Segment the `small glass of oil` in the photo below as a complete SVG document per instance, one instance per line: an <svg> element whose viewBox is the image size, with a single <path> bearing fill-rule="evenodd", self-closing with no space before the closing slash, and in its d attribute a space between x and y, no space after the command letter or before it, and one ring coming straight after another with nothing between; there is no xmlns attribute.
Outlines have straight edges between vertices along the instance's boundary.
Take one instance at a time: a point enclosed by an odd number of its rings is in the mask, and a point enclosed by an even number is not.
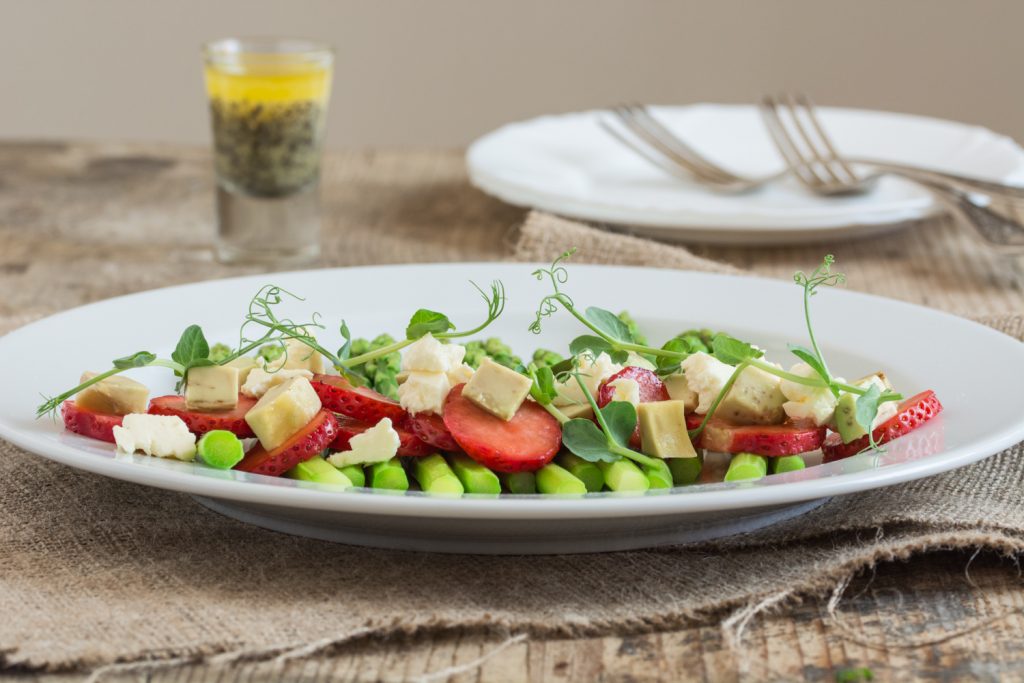
<svg viewBox="0 0 1024 683"><path fill-rule="evenodd" d="M321 256L319 183L324 132L332 78L333 52L329 46L305 40L277 39L223 39L204 45L205 78L211 116L217 189L218 238L217 255L222 262L299 265L315 261Z"/></svg>

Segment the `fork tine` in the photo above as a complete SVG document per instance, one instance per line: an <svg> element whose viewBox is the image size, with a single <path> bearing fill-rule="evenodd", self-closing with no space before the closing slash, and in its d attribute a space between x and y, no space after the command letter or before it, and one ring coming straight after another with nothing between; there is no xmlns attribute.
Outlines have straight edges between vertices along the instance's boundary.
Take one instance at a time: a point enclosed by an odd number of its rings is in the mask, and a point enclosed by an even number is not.
<svg viewBox="0 0 1024 683"><path fill-rule="evenodd" d="M820 176L812 163L808 163L786 127L779 113L779 104L773 96L765 96L762 100L759 107L762 117L775 144L785 161L799 181L812 190L816 192L826 185L827 181Z"/></svg>
<svg viewBox="0 0 1024 683"><path fill-rule="evenodd" d="M598 123L603 129L619 142L653 165L670 174L691 182L695 176L683 167L664 156L649 146L631 138L602 118L598 118Z"/></svg>
<svg viewBox="0 0 1024 683"><path fill-rule="evenodd" d="M681 156L685 156L693 165L701 168L704 175L709 178L716 178L723 182L734 182L742 180L740 177L714 164L695 151L690 146L661 123L651 112L647 106L637 103L628 103L623 106L629 109L639 123L644 126L653 134L658 136L663 143Z"/></svg>
<svg viewBox="0 0 1024 683"><path fill-rule="evenodd" d="M684 169L697 179L711 183L721 182L715 177L709 177L701 166L694 164L688 157L679 154L645 126L638 122L635 113L626 105L618 105L611 108L612 112L628 131L667 160L675 165Z"/></svg>
<svg viewBox="0 0 1024 683"><path fill-rule="evenodd" d="M807 128L801 120L799 108L793 96L787 94L781 98L789 119L806 146L812 158L816 168L821 168L828 177L825 183L841 185L850 183L841 176L833 165L828 155L823 155L819 147L808 132Z"/></svg>
<svg viewBox="0 0 1024 683"><path fill-rule="evenodd" d="M825 131L816 112L814 104L806 94L798 93L791 97L802 108L821 142L827 150L830 158L843 172L847 177L849 182L857 183L860 179L858 175L837 151L830 137Z"/></svg>

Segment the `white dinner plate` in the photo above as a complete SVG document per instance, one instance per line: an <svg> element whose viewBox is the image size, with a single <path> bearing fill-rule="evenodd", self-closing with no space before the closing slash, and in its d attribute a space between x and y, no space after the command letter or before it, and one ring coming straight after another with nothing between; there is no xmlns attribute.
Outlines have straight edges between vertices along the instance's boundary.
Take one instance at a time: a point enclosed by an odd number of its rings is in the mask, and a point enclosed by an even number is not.
<svg viewBox="0 0 1024 683"><path fill-rule="evenodd" d="M884 369L898 389L908 395L932 387L946 410L924 427L890 444L883 455L865 455L747 483L708 483L639 495L593 494L580 498L525 496L438 498L419 493L389 494L365 490L338 491L312 484L141 456L116 456L113 446L65 432L57 422L33 417L41 393L52 395L74 385L82 371L109 368L110 360L145 348L167 358L184 327L198 322L212 341L233 342L246 304L261 285L272 282L308 298L286 307L298 319L318 309L327 327L321 338L329 349L340 344L336 328L343 317L356 336L373 336L383 331L400 334L413 310L424 307L445 311L459 326L470 327L482 317L482 302L467 281L503 280L509 294L505 313L485 334L501 336L522 354L540 346L559 350L582 329L564 312L546 320L541 337L526 331L546 286L532 277L530 265L485 263L396 266L322 270L228 279L150 291L91 304L46 318L0 338L4 391L0 393L0 436L23 448L63 464L121 480L189 493L222 513L281 531L358 544L446 552L513 553L588 552L684 542L755 529L801 512L832 496L855 493L944 472L989 456L1024 439L1024 383L1024 345L986 327L930 309L848 291L828 290L813 299L817 336L834 371L851 378ZM654 269L573 265L565 289L578 304L630 310L651 338L658 341L695 326L725 330L767 348L769 357L788 364L786 342L807 344L799 288L786 281ZM172 392L173 381L168 370L146 369L134 373L157 394Z"/></svg>
<svg viewBox="0 0 1024 683"><path fill-rule="evenodd" d="M597 124L604 112L590 111L530 119L505 126L475 141L466 154L469 174L474 185L505 201L581 219L628 226L635 232L665 239L729 243L779 243L867 234L941 210L928 192L904 180L884 177L870 193L859 196L823 198L811 195L790 179L741 196L718 194L665 173L622 146ZM912 164L1015 184L1024 184L1024 151L1009 138L980 127L914 115L822 107L821 118L842 154ZM760 177L785 168L753 106L699 104L687 106L652 108L659 119L705 156L739 173Z"/></svg>

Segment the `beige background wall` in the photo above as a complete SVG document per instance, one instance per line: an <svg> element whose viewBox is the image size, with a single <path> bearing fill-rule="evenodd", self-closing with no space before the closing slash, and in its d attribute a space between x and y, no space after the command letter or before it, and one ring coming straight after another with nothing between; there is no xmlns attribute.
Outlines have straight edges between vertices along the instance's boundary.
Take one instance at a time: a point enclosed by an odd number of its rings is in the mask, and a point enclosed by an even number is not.
<svg viewBox="0 0 1024 683"><path fill-rule="evenodd" d="M1024 0L699 0L674 2L667 0L278 0L0 0L0 137L55 137L161 140L203 143L209 139L201 85L199 45L208 38L230 35L288 34L326 39L339 50L329 134L331 146L460 145L504 122L543 113L586 108L629 98L654 102L749 101L766 90L803 87L823 103L916 112L979 123L1024 140Z"/></svg>

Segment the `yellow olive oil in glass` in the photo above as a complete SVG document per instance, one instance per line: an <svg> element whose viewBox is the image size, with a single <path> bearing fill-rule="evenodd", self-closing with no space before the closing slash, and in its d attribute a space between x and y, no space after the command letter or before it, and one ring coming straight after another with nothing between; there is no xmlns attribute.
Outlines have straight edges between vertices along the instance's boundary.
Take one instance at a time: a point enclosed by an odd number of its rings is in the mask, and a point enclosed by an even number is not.
<svg viewBox="0 0 1024 683"><path fill-rule="evenodd" d="M218 257L225 262L256 262L291 265L313 261L320 255L319 181L323 138L332 75L333 55L329 48L306 41L267 39L242 40L228 39L208 44L205 49L205 77L211 117L217 185L218 228Z"/></svg>

